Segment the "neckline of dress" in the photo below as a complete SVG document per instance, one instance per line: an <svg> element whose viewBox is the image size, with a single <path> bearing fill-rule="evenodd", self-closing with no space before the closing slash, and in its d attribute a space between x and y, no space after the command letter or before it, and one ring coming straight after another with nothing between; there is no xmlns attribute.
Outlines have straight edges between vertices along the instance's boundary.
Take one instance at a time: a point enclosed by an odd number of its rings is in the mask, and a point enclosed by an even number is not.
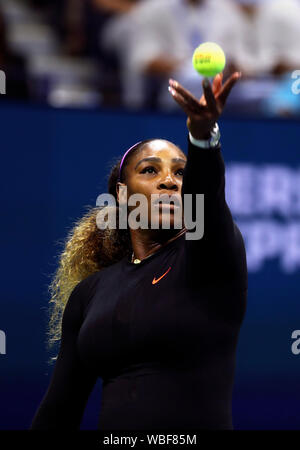
<svg viewBox="0 0 300 450"><path fill-rule="evenodd" d="M177 245L180 241L180 239L184 238L185 240L185 233L182 234L175 239L173 241L169 242L158 249L157 251L143 259L142 259L140 263L135 263L128 259L126 255L123 259L126 265L130 267L140 267L145 264L156 256L160 254L163 250L168 249L173 245Z"/></svg>

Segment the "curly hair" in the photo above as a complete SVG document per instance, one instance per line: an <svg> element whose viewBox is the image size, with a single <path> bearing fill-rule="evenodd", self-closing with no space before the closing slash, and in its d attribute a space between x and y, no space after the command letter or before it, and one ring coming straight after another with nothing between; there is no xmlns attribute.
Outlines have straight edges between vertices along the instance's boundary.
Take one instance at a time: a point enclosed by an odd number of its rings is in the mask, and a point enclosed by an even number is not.
<svg viewBox="0 0 300 450"><path fill-rule="evenodd" d="M49 349L61 339L61 329L63 313L68 300L73 290L78 283L90 275L121 260L125 256L130 256L132 252L130 233L128 229L119 229L118 225L119 211L116 189L118 179L120 163L122 158L119 158L112 168L108 177L108 193L114 196L117 210L116 213L117 224L116 228L112 229L106 228L104 231L97 227L96 218L100 210L109 206L95 207L88 206L88 210L80 219L76 221L63 242L63 249L58 256L58 266L48 287L50 294L49 307L48 311L49 319L47 334L47 344ZM144 145L152 141L154 139L148 139L141 142L132 149L126 157L122 166L121 182L126 182L126 169L132 157L141 151ZM49 360L52 361L58 357L54 357Z"/></svg>

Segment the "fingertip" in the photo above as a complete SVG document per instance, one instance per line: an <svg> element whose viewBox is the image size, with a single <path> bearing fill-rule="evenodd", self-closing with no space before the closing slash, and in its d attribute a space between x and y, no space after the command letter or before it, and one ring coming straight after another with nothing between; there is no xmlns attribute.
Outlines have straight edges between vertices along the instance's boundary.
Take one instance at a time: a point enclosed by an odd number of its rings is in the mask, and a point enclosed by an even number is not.
<svg viewBox="0 0 300 450"><path fill-rule="evenodd" d="M171 78L169 80L170 87L171 86L176 88L178 86L178 82L175 80Z"/></svg>

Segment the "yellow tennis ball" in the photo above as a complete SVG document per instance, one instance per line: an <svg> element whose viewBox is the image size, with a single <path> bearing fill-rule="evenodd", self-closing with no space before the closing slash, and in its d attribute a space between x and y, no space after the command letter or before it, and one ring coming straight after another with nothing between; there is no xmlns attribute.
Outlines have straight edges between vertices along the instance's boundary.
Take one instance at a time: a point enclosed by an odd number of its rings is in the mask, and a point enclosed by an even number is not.
<svg viewBox="0 0 300 450"><path fill-rule="evenodd" d="M193 56L193 66L197 72L206 77L213 77L219 73L223 71L226 63L226 59L225 54L221 47L217 44L212 42L207 42L198 46L195 50Z"/></svg>

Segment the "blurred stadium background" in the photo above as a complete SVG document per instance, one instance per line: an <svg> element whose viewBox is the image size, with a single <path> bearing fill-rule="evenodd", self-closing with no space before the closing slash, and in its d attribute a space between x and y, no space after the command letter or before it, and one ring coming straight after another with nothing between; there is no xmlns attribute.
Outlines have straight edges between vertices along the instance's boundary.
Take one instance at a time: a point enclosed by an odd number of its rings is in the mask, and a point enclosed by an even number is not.
<svg viewBox="0 0 300 450"><path fill-rule="evenodd" d="M233 91L220 124L224 157L227 169L227 200L245 239L249 272L248 309L239 340L233 403L233 421L236 429L300 429L300 344L299 355L294 331L300 329L300 167L299 163L300 95L300 0L0 0L0 69L6 73L6 94L0 96L3 211L1 228L3 277L0 313L0 329L6 333L6 354L1 354L0 411L0 429L27 429L48 385L52 369L46 364L50 356L45 346L48 300L47 285L56 267L56 256L61 248L59 244L75 220L83 215L86 205L95 205L98 194L106 192L106 177L112 160L136 141L152 137L166 138L186 149L185 117L167 93L168 78L172 77L180 81L197 96L201 96L201 77L191 68L191 57L195 47L203 41L216 41L223 47L227 55L226 76L234 70L241 70L244 78ZM101 379L86 406L82 429L95 429L101 404Z"/></svg>

